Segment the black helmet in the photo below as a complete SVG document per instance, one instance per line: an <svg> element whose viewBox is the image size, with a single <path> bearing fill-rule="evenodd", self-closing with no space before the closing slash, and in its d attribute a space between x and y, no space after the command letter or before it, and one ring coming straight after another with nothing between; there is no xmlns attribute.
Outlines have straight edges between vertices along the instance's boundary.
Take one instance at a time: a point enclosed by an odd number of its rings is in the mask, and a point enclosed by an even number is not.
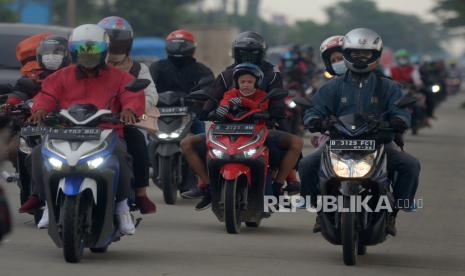
<svg viewBox="0 0 465 276"><path fill-rule="evenodd" d="M260 68L260 67L254 64L250 63L242 63L237 65L236 65L233 70L233 78L235 87L238 88L238 81L237 81L240 76L247 74L249 74L256 77L255 87L259 87L262 80L264 76L263 72Z"/></svg>
<svg viewBox="0 0 465 276"><path fill-rule="evenodd" d="M116 16L111 16L103 19L97 25L105 29L110 39L109 52L110 54L119 55L129 55L133 42L133 30L131 26L128 21L123 18Z"/></svg>
<svg viewBox="0 0 465 276"><path fill-rule="evenodd" d="M258 33L250 31L246 31L238 34L233 43L232 48L232 54L234 59L236 63L252 63L258 65L262 62L264 56L266 45L264 39Z"/></svg>
<svg viewBox="0 0 465 276"><path fill-rule="evenodd" d="M55 71L69 64L69 59L68 40L63 37L55 35L51 35L43 39L40 43L37 49L37 60L41 68L51 71Z"/></svg>

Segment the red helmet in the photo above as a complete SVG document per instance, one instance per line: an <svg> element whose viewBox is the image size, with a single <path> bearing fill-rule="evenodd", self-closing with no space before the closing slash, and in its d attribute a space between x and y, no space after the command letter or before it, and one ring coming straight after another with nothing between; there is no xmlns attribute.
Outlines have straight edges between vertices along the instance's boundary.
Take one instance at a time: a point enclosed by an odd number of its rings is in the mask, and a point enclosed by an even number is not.
<svg viewBox="0 0 465 276"><path fill-rule="evenodd" d="M191 32L184 30L177 30L172 32L167 36L166 41L166 46L165 48L169 56L180 57L184 57L193 56L196 46L193 34Z"/></svg>
<svg viewBox="0 0 465 276"><path fill-rule="evenodd" d="M331 66L330 57L333 52L338 51L342 53L342 48L344 36L340 35L335 35L337 36L332 36L323 41L320 47L320 51L321 57L325 65L327 71L333 75L335 75L335 73Z"/></svg>

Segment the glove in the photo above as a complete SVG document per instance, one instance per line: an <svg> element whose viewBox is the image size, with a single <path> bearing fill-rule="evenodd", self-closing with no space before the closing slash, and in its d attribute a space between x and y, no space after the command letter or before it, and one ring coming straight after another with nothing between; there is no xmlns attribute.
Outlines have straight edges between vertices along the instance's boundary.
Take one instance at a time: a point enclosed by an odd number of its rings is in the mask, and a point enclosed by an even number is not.
<svg viewBox="0 0 465 276"><path fill-rule="evenodd" d="M229 111L229 107L227 106L220 106L216 108L216 113L220 118L224 118L227 115Z"/></svg>
<svg viewBox="0 0 465 276"><path fill-rule="evenodd" d="M235 98L231 98L229 101L230 104L233 105L241 105L242 102L240 97L233 97Z"/></svg>
<svg viewBox="0 0 465 276"><path fill-rule="evenodd" d="M318 118L313 118L315 119L311 119L307 125L308 128L310 132L314 133L315 132L320 132L322 129L323 123L322 119Z"/></svg>
<svg viewBox="0 0 465 276"><path fill-rule="evenodd" d="M393 128L395 132L399 133L403 133L404 131L408 129L408 127L406 123L401 119L399 117L395 117L390 121L390 125L392 129Z"/></svg>

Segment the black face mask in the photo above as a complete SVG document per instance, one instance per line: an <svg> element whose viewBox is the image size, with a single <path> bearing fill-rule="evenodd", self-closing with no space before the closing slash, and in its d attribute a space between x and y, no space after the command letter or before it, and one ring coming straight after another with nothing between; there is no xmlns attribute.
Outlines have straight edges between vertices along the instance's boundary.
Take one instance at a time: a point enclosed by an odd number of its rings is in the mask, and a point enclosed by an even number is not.
<svg viewBox="0 0 465 276"><path fill-rule="evenodd" d="M176 67L183 67L192 63L196 61L195 60L194 58L189 56L187 57L180 57L168 56L168 60L172 62Z"/></svg>

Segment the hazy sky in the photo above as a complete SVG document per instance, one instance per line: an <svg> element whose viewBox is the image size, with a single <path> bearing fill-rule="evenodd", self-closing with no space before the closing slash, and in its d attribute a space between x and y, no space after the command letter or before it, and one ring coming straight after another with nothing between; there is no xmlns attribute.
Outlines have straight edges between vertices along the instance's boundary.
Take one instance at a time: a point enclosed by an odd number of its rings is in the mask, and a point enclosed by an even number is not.
<svg viewBox="0 0 465 276"><path fill-rule="evenodd" d="M326 20L325 15L325 8L336 4L339 0L261 0L261 12L263 17L269 19L272 14L276 14L285 15L290 23L291 23L297 20L310 19L320 22L324 22ZM435 6L435 0L375 0L381 10L392 10L400 12L415 14L428 21L437 20L434 15L429 11ZM215 7L222 2L219 0L205 0L204 7L210 8ZM239 0L244 4L246 0ZM241 8L245 8L243 4Z"/></svg>
<svg viewBox="0 0 465 276"><path fill-rule="evenodd" d="M274 13L286 15L290 22L305 19L312 19L316 21L323 22L326 20L325 13L325 8L336 4L340 0L262 0L261 3L262 13L265 18ZM375 0L378 6L382 10L393 10L399 12L415 14L428 21L437 20L431 10L435 5L435 0Z"/></svg>

